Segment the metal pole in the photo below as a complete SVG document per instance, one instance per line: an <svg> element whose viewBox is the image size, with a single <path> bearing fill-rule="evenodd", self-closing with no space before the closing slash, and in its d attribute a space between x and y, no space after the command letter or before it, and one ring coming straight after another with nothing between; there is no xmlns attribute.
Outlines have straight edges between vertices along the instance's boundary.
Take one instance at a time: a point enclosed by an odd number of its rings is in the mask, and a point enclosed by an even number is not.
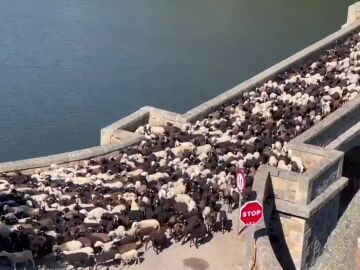
<svg viewBox="0 0 360 270"><path fill-rule="evenodd" d="M249 264L250 253L252 238L253 240L254 228L256 226L252 225L250 225L247 227L248 235L246 243L246 247L245 256L243 264L243 270L248 270L250 269Z"/></svg>
<svg viewBox="0 0 360 270"><path fill-rule="evenodd" d="M236 231L236 235L238 235L240 232L240 211L242 204L242 192L239 192L239 196L238 209L237 227Z"/></svg>

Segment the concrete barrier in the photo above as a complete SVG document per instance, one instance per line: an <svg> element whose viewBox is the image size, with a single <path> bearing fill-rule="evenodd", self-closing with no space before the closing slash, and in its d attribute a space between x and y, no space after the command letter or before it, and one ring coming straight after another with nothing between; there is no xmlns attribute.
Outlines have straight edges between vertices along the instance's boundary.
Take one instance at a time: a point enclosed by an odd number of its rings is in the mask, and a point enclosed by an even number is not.
<svg viewBox="0 0 360 270"><path fill-rule="evenodd" d="M342 26L345 27L359 20L360 18L360 3L358 2L357 2L352 5L351 4L348 8L347 21L345 25Z"/></svg>
<svg viewBox="0 0 360 270"><path fill-rule="evenodd" d="M330 270L347 269L349 270L354 269L359 269L357 260L358 240L360 236L360 190L355 196L339 221L336 227L332 232L325 246L323 253L316 263L311 269L316 270L321 270L325 269Z"/></svg>
<svg viewBox="0 0 360 270"><path fill-rule="evenodd" d="M150 112L150 106L146 106L141 108L137 111L113 123L112 124L101 129L100 140L100 145L103 145L113 143L116 138L114 133L118 130L122 130L130 132L129 135L135 131L139 126L147 124L149 122Z"/></svg>
<svg viewBox="0 0 360 270"><path fill-rule="evenodd" d="M302 174L286 171L281 169L268 166L261 166L255 176L253 189L262 201L264 197L269 198L273 197L274 206L276 211L279 215L279 223L281 223L281 233L283 237L294 265L295 269L305 269L313 264L321 252L321 248L325 243L328 236L337 223L337 211L339 203L339 194L343 188L347 185L348 179L341 176L336 169L335 177L330 181L325 177L321 177L316 173ZM327 166L326 159L327 154L325 155L322 166L319 162L313 165L317 171L322 172L332 171L333 166ZM313 198L310 197L312 190L321 187ZM275 250L276 257L281 257L282 250ZM327 183L325 185L314 185L315 182ZM269 203L264 202L264 208L268 207ZM332 162L340 167L340 162ZM269 218L265 216L265 226ZM268 245L264 241L261 245ZM327 219L326 223L320 222Z"/></svg>
<svg viewBox="0 0 360 270"><path fill-rule="evenodd" d="M360 97L358 97L344 105L340 108L327 116L321 121L312 127L295 138L292 142L298 142L310 144L325 147L349 129L360 121Z"/></svg>
<svg viewBox="0 0 360 270"><path fill-rule="evenodd" d="M0 172L10 172L14 171L31 172L35 169L40 168L44 168L48 167L52 164L61 164L65 165L69 164L73 164L79 161L99 157L110 155L118 150L135 144L139 142L139 140L132 138L128 138L127 140L122 142L93 147L75 151L42 157L27 159L23 160L0 163Z"/></svg>
<svg viewBox="0 0 360 270"><path fill-rule="evenodd" d="M253 190L256 195L256 200L262 203L264 211L264 218L256 225L255 230L254 236L255 244L255 269L257 270L266 269L279 270L283 269L280 264L275 254L269 239L269 229L270 217L273 210L274 205L271 199L272 195L273 196L270 177L269 166L262 165L255 176L253 184Z"/></svg>
<svg viewBox="0 0 360 270"><path fill-rule="evenodd" d="M297 53L251 78L229 90L198 106L188 111L183 115L186 121L192 122L203 117L216 109L237 99L242 96L244 92L250 91L265 82L274 78L279 74L291 68L295 67L299 64L316 57L323 51L330 47L335 42L340 40L356 30L358 30L360 26L360 22L357 21L330 35Z"/></svg>

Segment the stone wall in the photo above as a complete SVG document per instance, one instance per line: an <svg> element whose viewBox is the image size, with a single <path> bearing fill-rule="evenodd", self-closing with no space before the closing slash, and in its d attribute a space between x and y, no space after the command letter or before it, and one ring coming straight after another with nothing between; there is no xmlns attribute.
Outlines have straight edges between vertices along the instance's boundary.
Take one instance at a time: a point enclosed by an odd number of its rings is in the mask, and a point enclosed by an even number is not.
<svg viewBox="0 0 360 270"><path fill-rule="evenodd" d="M151 107L150 111L150 115L149 124L152 126L158 126L165 125L169 123L173 124L174 126L181 127L186 122L183 116L179 114L172 112L152 107Z"/></svg>
<svg viewBox="0 0 360 270"><path fill-rule="evenodd" d="M255 243L255 264L254 269L259 270L266 269L279 270L283 269L277 259L269 239L269 235L270 227L269 229L271 215L274 210L274 204L272 199L273 193L271 181L270 176L269 166L262 165L259 169L257 174L255 175L252 189L256 196L256 200L262 203L264 212L264 217L256 226L254 235Z"/></svg>
<svg viewBox="0 0 360 270"><path fill-rule="evenodd" d="M273 176L271 179L272 184L274 192L274 197L279 200L282 200L291 202L295 203L296 201L296 197L298 189L297 190L298 182L296 179L293 179L285 178L277 176Z"/></svg>
<svg viewBox="0 0 360 270"><path fill-rule="evenodd" d="M325 204L317 213L317 214L312 216L307 220L304 234L305 240L304 242L308 243L308 248L306 248L304 253L303 260L303 264L306 269L313 265L322 252L328 237L337 224L339 208L339 193L334 198Z"/></svg>
<svg viewBox="0 0 360 270"><path fill-rule="evenodd" d="M360 236L360 190L355 196L340 219L336 227L332 232L323 250L321 257L317 260L315 264L311 269L314 270L321 270L325 269L330 270L337 270L341 269L354 270L358 269L359 265L356 259L356 252L358 248L358 239Z"/></svg>
<svg viewBox="0 0 360 270"><path fill-rule="evenodd" d="M343 153L334 149L326 149L317 146L306 144L298 141L296 142L292 141L288 144L287 148L292 151L292 154L301 158L304 164L306 171L303 177L299 176L291 176L301 179L305 178L309 181L298 180L299 189L297 193L297 203L307 204L311 202L314 198L320 194L336 180L340 178L342 174Z"/></svg>
<svg viewBox="0 0 360 270"><path fill-rule="evenodd" d="M231 103L234 100L238 99L243 93L252 89L271 79L275 78L276 76L286 70L293 68L306 61L317 57L323 51L332 46L333 43L340 40L350 34L359 29L360 25L360 20L350 24L338 31L315 43L273 66L227 91L220 95L186 112L183 116L186 121L192 122L205 116L216 109L225 104Z"/></svg>
<svg viewBox="0 0 360 270"><path fill-rule="evenodd" d="M100 140L100 145L104 145L108 144L113 143L117 141L115 133L119 130L123 130L125 131L132 132L133 133L139 126L147 124L149 122L150 114L150 108L152 107L145 106L147 107L143 107L137 111L119 120L108 126L101 129Z"/></svg>
<svg viewBox="0 0 360 270"><path fill-rule="evenodd" d="M257 235L262 235L256 239L256 251L257 265L258 269L273 269L271 268L261 268L260 265L267 265L263 261L270 261L276 257L281 263L283 268L288 269L304 269L313 264L323 247L329 234L336 224L338 212L337 208L339 201L339 193L347 185L347 179L342 177L333 182L323 191L308 203L300 200L296 193L301 192L299 183L311 182L307 175L303 175L268 166L262 165L256 173L253 185L253 190L257 195L256 199L263 203L265 213L264 220L257 229ZM263 244L265 250L269 250L269 244L273 248L273 252L262 255L258 252ZM275 235L278 243L271 243L269 240L271 235ZM276 225L277 219L281 225ZM263 240L259 241L265 237L267 241ZM328 222L319 222L324 220ZM288 252L288 256L284 255ZM318 167L315 163L315 168ZM273 198L275 198L275 205Z"/></svg>
<svg viewBox="0 0 360 270"><path fill-rule="evenodd" d="M309 239L312 244L311 250L315 253L312 254L320 253L319 259L315 260L315 256L311 257L311 252L308 257L309 262L315 263L311 269L327 269L331 270L346 269L359 269L360 265L356 260L356 252L358 249L358 242L357 240L360 236L360 191L358 191L354 198L353 198L343 214L337 224L333 224L334 227L328 239L321 239L323 228L320 227L324 220L329 220L328 216L334 216L339 205L330 205L325 209L323 214L319 216L318 226L317 230L320 237L315 239ZM360 123L358 121L336 138L326 145L325 149L334 149L344 151L348 151L357 146L360 146ZM317 222L313 221L312 225L316 227ZM322 250L318 250L320 246L325 246ZM323 245L324 241L327 243Z"/></svg>
<svg viewBox="0 0 360 270"><path fill-rule="evenodd" d="M330 149L336 149L341 151L346 152L359 145L360 145L360 122L358 122L347 130L345 131L339 136L325 147L325 148Z"/></svg>
<svg viewBox="0 0 360 270"><path fill-rule="evenodd" d="M347 21L345 25L342 27L345 27L354 23L359 19L360 19L360 5L359 1L348 7Z"/></svg>
<svg viewBox="0 0 360 270"><path fill-rule="evenodd" d="M141 140L134 138L128 138L128 140L116 143L93 147L80 150L42 157L8 162L0 163L0 172L4 172L21 171L24 173L29 173L33 172L36 168L44 168L48 167L52 164L61 164L66 165L75 164L80 161L99 157L108 156L116 152L120 149L130 146L139 142Z"/></svg>
<svg viewBox="0 0 360 270"><path fill-rule="evenodd" d="M360 121L360 99L354 99L331 114L325 117L319 124L314 126L300 135L294 139L294 142L301 142L319 146L326 147L329 143L333 141Z"/></svg>
<svg viewBox="0 0 360 270"><path fill-rule="evenodd" d="M343 157L337 161L337 163L330 166L322 171L315 179L315 180L310 183L310 190L309 188L310 194L310 202L314 199L320 194L326 190L329 186L337 180L339 179L339 163L343 161L342 160Z"/></svg>
<svg viewBox="0 0 360 270"><path fill-rule="evenodd" d="M139 127L143 125L149 124L151 126L157 126L166 125L168 122L176 126L180 127L186 122L183 116L179 114L149 106L145 106L140 109L134 113L106 127L101 130L101 135L100 144L105 145L111 143L119 142L125 140L129 137L137 136L139 135L133 132ZM118 136L119 131L123 132L127 131L126 136L122 137Z"/></svg>
<svg viewBox="0 0 360 270"><path fill-rule="evenodd" d="M273 246L276 255L285 269L306 269L315 262L316 258L319 256L329 234L336 224L338 217L337 205L339 204L339 194L347 184L348 180L342 176L343 153L333 149L325 149L321 147L305 144L298 142L290 142L287 147L295 155L301 157L307 169L304 174L286 171L278 168L268 167L265 170L269 172L271 187L274 194L276 211L281 229L270 224L280 242L280 243ZM289 254L287 259L282 258L285 249ZM263 166L257 173L262 174ZM320 225L319 221L327 220ZM271 222L276 223L276 218Z"/></svg>

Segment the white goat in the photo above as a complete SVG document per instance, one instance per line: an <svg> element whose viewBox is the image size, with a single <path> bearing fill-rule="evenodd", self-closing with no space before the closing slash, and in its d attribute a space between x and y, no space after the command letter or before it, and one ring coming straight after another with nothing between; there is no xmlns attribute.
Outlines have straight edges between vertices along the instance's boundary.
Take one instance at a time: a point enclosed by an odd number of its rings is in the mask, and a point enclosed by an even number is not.
<svg viewBox="0 0 360 270"><path fill-rule="evenodd" d="M66 242L60 245L59 248L62 252L66 251L70 251L77 250L83 247L82 243L79 241L75 240L71 240L71 241Z"/></svg>
<svg viewBox="0 0 360 270"><path fill-rule="evenodd" d="M126 252L122 254L115 254L115 260L121 260L121 263L119 264L124 263L126 265L133 261L135 261L135 264L138 264L139 262L139 260L138 251L134 249Z"/></svg>
<svg viewBox="0 0 360 270"><path fill-rule="evenodd" d="M93 248L89 247L83 247L85 248L81 248L76 250L69 251L65 251L62 253L66 255L80 253L85 253L89 255L95 254L94 253L94 252Z"/></svg>
<svg viewBox="0 0 360 270"><path fill-rule="evenodd" d="M153 228L158 229L160 228L160 224L158 220L154 219L145 219L147 220L142 220L138 222L134 222L132 226L134 228L138 228L142 229L147 228Z"/></svg>

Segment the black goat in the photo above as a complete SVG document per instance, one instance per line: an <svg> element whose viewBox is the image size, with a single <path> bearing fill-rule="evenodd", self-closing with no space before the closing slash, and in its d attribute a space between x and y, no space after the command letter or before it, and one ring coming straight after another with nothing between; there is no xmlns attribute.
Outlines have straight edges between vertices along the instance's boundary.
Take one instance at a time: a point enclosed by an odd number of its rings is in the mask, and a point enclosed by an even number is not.
<svg viewBox="0 0 360 270"><path fill-rule="evenodd" d="M207 236L208 232L206 226L203 224L193 230L190 235L190 247L192 246L192 242L194 244L197 249L200 241L201 241Z"/></svg>

